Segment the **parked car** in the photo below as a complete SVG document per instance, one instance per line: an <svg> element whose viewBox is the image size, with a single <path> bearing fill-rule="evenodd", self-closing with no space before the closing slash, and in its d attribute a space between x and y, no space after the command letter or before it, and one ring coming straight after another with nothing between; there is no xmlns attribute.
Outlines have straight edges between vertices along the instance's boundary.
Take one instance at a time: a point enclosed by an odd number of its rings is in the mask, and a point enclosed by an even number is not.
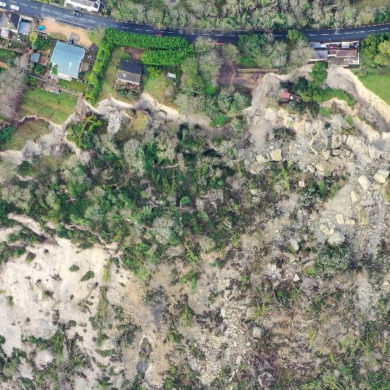
<svg viewBox="0 0 390 390"><path fill-rule="evenodd" d="M5 7L8 5L4 2L0 2L0 7L6 8Z"/></svg>
<svg viewBox="0 0 390 390"><path fill-rule="evenodd" d="M20 7L17 5L11 4L10 7L12 10L19 11Z"/></svg>
<svg viewBox="0 0 390 390"><path fill-rule="evenodd" d="M45 26L41 25L38 25L37 28L38 31L44 31L45 30Z"/></svg>
<svg viewBox="0 0 390 390"><path fill-rule="evenodd" d="M73 10L72 15L76 16L77 17L82 17L82 12L78 10Z"/></svg>

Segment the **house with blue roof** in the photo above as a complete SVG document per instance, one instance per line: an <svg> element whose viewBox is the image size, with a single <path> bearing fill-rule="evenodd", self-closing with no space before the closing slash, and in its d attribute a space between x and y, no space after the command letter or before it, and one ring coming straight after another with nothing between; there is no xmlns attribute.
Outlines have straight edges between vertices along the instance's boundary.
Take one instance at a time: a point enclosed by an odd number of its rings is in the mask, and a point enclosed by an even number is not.
<svg viewBox="0 0 390 390"><path fill-rule="evenodd" d="M78 79L81 66L85 53L85 49L71 44L58 41L56 44L51 56L52 70L52 75L67 80Z"/></svg>

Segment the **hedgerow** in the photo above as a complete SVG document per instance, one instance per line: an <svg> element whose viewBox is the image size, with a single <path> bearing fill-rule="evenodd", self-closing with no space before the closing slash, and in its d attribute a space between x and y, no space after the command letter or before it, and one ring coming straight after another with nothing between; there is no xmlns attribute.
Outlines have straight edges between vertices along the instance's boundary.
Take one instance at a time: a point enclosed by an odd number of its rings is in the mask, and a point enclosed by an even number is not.
<svg viewBox="0 0 390 390"><path fill-rule="evenodd" d="M110 28L105 30L105 35L99 46L94 65L88 79L89 84L89 88L85 96L94 104L96 103L100 92L105 71L111 58L112 51L118 46L129 46L140 49L150 49L142 55L141 60L144 64L160 66L177 65L181 64L188 55L193 54L193 46L188 45L187 39L179 37L169 37L128 33L119 31Z"/></svg>

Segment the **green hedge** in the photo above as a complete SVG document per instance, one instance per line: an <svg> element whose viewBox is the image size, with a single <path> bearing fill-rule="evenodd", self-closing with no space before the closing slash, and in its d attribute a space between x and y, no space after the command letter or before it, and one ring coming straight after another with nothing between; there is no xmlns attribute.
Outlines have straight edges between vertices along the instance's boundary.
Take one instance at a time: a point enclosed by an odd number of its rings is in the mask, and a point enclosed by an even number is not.
<svg viewBox="0 0 390 390"><path fill-rule="evenodd" d="M194 54L194 50L192 45L186 47L175 50L150 50L142 54L141 59L142 62L147 65L163 66L178 65L184 61L187 56Z"/></svg>
<svg viewBox="0 0 390 390"><path fill-rule="evenodd" d="M114 45L119 46L130 46L135 48L144 49L173 49L184 48L188 46L188 42L185 38L177 37L173 37L161 36L138 34L122 32L114 29L109 28L105 32L104 38L109 42Z"/></svg>
<svg viewBox="0 0 390 390"><path fill-rule="evenodd" d="M161 66L178 65L182 63L187 56L193 54L194 50L192 45L189 45L186 39L179 37L169 37L128 33L118 31L110 28L105 30L105 34L103 39L99 46L94 65L88 79L89 84L89 88L86 93L86 97L94 104L97 102L102 85L104 73L110 61L113 49L117 46L129 46L141 49L150 49L142 55L141 60L144 64L151 65Z"/></svg>

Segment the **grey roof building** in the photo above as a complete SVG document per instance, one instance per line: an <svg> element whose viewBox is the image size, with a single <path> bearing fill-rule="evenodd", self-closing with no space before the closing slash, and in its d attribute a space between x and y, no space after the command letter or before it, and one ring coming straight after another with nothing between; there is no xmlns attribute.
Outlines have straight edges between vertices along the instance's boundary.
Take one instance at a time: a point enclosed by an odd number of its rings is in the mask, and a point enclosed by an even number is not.
<svg viewBox="0 0 390 390"><path fill-rule="evenodd" d="M141 84L142 68L143 70L142 65L137 63L133 63L129 61L124 61L122 60L119 65L118 69L117 80L122 83L128 83L133 84L138 86Z"/></svg>
<svg viewBox="0 0 390 390"><path fill-rule="evenodd" d="M57 77L68 80L74 79L78 79L81 64L85 54L85 49L77 46L62 42L58 41L54 49L52 54L51 59L52 66L57 68Z"/></svg>
<svg viewBox="0 0 390 390"><path fill-rule="evenodd" d="M19 26L20 22L20 15L13 13L9 13L3 12L0 19L0 28L3 29L17 33L18 31Z"/></svg>

